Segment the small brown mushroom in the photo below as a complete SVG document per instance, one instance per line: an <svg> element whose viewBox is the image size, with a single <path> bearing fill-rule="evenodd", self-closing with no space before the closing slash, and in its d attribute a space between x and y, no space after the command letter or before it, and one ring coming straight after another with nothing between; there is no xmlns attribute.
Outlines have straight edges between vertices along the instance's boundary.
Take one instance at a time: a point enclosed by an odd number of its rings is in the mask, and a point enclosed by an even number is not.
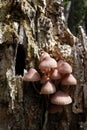
<svg viewBox="0 0 87 130"><path fill-rule="evenodd" d="M68 74L72 73L72 67L66 62L62 60L59 60L58 63L58 70L60 74Z"/></svg>
<svg viewBox="0 0 87 130"><path fill-rule="evenodd" d="M40 70L45 73L45 72L49 72L49 70L53 68L57 68L57 63L55 59L50 57L46 57L48 58L44 58L46 59L42 61L39 66Z"/></svg>
<svg viewBox="0 0 87 130"><path fill-rule="evenodd" d="M48 81L42 86L40 94L52 94L56 92L56 88L54 84L52 82Z"/></svg>
<svg viewBox="0 0 87 130"><path fill-rule="evenodd" d="M23 80L26 81L32 81L30 82L39 81L41 79L39 74L36 69L32 68L30 68L28 72L24 75Z"/></svg>
<svg viewBox="0 0 87 130"><path fill-rule="evenodd" d="M54 95L51 96L51 102L52 104L61 105L67 105L71 103L72 103L72 99L68 94L61 91L56 92Z"/></svg>
<svg viewBox="0 0 87 130"><path fill-rule="evenodd" d="M77 80L75 78L72 74L67 75L65 78L64 77L61 81L61 84L64 85L76 85L77 84Z"/></svg>

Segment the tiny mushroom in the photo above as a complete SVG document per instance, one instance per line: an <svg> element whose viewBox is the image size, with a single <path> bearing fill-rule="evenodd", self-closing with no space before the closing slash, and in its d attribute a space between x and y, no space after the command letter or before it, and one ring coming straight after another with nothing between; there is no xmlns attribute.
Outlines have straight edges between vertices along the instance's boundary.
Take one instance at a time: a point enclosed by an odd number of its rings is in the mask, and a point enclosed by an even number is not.
<svg viewBox="0 0 87 130"><path fill-rule="evenodd" d="M56 92L56 88L54 84L52 82L48 81L43 85L42 86L40 94L52 94Z"/></svg>
<svg viewBox="0 0 87 130"><path fill-rule="evenodd" d="M30 68L28 72L24 75L23 80L26 81L32 81L30 82L39 81L41 79L39 74L36 69L32 68Z"/></svg>
<svg viewBox="0 0 87 130"><path fill-rule="evenodd" d="M39 92L34 83L35 82L40 80L41 79L39 74L37 70L33 68L30 68L28 72L23 76L23 80L25 81L32 82L32 84L37 93L39 94Z"/></svg>
<svg viewBox="0 0 87 130"><path fill-rule="evenodd" d="M43 73L48 72L52 69L55 68L57 68L57 63L55 59L50 57L46 57L48 58L44 58L46 59L44 60L40 63L39 68Z"/></svg>
<svg viewBox="0 0 87 130"><path fill-rule="evenodd" d="M51 79L56 80L61 79L61 75L58 71L58 69L54 69L51 75Z"/></svg>
<svg viewBox="0 0 87 130"><path fill-rule="evenodd" d="M64 77L61 81L61 84L64 85L76 85L77 84L77 80L75 78L72 74L67 75L65 78Z"/></svg>
<svg viewBox="0 0 87 130"><path fill-rule="evenodd" d="M59 73L65 75L63 74L68 74L72 73L72 67L70 66L71 65L66 62L62 60L59 60L58 63L58 69Z"/></svg>
<svg viewBox="0 0 87 130"><path fill-rule="evenodd" d="M72 103L72 99L68 94L61 91L59 91L57 92L51 96L51 102L52 104L61 105L67 105L71 103Z"/></svg>
<svg viewBox="0 0 87 130"><path fill-rule="evenodd" d="M44 60L46 60L44 59L51 56L48 54L48 53L44 51L41 55L40 58L40 62Z"/></svg>

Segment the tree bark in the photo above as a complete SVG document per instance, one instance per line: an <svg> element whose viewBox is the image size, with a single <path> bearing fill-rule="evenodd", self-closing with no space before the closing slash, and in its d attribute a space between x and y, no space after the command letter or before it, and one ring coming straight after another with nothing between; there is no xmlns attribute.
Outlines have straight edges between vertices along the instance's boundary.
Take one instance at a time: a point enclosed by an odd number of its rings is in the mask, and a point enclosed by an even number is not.
<svg viewBox="0 0 87 130"><path fill-rule="evenodd" d="M78 31L78 36L76 37L70 32L69 28L67 28L65 24L64 13L64 9L62 4L63 0L44 0L38 1L32 0L10 0L6 1L2 0L0 3L0 130L59 130L87 130L87 114L86 116L87 108L87 94L86 89L87 79L86 75L87 69L87 62L86 64L87 56L87 38L83 29L80 25ZM73 68L73 74L77 80L77 85L69 87L69 93L73 100L72 104L64 106L62 111L53 114L49 112L48 108L50 103L49 104L49 99L47 95L39 95L33 86L32 82L27 82L23 81L23 76L26 70L28 70L32 67L40 71L38 67L39 65L39 57L42 51L45 51L49 53L51 57L55 58L56 61L61 60L67 61ZM40 91L42 84L39 82L35 83L36 88ZM67 92L67 88L63 91ZM62 85L59 86L62 87Z"/></svg>

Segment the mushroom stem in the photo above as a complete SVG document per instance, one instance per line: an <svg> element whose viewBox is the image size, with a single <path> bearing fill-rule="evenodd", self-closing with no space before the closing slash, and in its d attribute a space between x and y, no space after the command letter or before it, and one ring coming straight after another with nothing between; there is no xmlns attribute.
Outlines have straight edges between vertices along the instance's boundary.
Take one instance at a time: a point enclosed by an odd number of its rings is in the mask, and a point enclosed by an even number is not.
<svg viewBox="0 0 87 130"><path fill-rule="evenodd" d="M42 130L46 130L47 126L48 116L48 111L46 109L45 116L45 120L44 121Z"/></svg>
<svg viewBox="0 0 87 130"><path fill-rule="evenodd" d="M48 72L47 75L50 79L51 73L51 68L48 68Z"/></svg>
<svg viewBox="0 0 87 130"><path fill-rule="evenodd" d="M33 81L32 84L35 90L39 95L40 93L38 89L37 89Z"/></svg>
<svg viewBox="0 0 87 130"><path fill-rule="evenodd" d="M61 89L68 94L69 92L70 94L70 86L68 85L66 86L62 86L62 88Z"/></svg>
<svg viewBox="0 0 87 130"><path fill-rule="evenodd" d="M59 82L58 80L54 80L54 84L55 84L57 90L58 90L58 86Z"/></svg>

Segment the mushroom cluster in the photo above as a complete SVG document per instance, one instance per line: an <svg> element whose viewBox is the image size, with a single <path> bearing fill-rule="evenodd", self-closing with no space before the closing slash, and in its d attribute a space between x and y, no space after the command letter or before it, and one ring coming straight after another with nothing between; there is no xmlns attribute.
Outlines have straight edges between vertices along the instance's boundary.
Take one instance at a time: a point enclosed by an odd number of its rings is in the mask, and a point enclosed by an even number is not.
<svg viewBox="0 0 87 130"><path fill-rule="evenodd" d="M32 81L30 82L40 81L40 82L42 85L40 92L40 94L45 94L49 95L49 99L51 104L53 105L51 107L50 105L49 111L52 113L54 113L62 110L60 106L67 105L71 103L72 103L72 99L67 92L63 91L64 90L60 88L63 86L68 86L75 85L77 84L77 80L75 78L72 73L72 69L71 65L66 62L67 61L59 60L58 62L53 58L46 52L43 52L40 56L39 62L40 60L39 66L40 72L41 70L41 76L38 72L38 71L33 68L32 68L24 75L23 80L26 81Z"/></svg>

